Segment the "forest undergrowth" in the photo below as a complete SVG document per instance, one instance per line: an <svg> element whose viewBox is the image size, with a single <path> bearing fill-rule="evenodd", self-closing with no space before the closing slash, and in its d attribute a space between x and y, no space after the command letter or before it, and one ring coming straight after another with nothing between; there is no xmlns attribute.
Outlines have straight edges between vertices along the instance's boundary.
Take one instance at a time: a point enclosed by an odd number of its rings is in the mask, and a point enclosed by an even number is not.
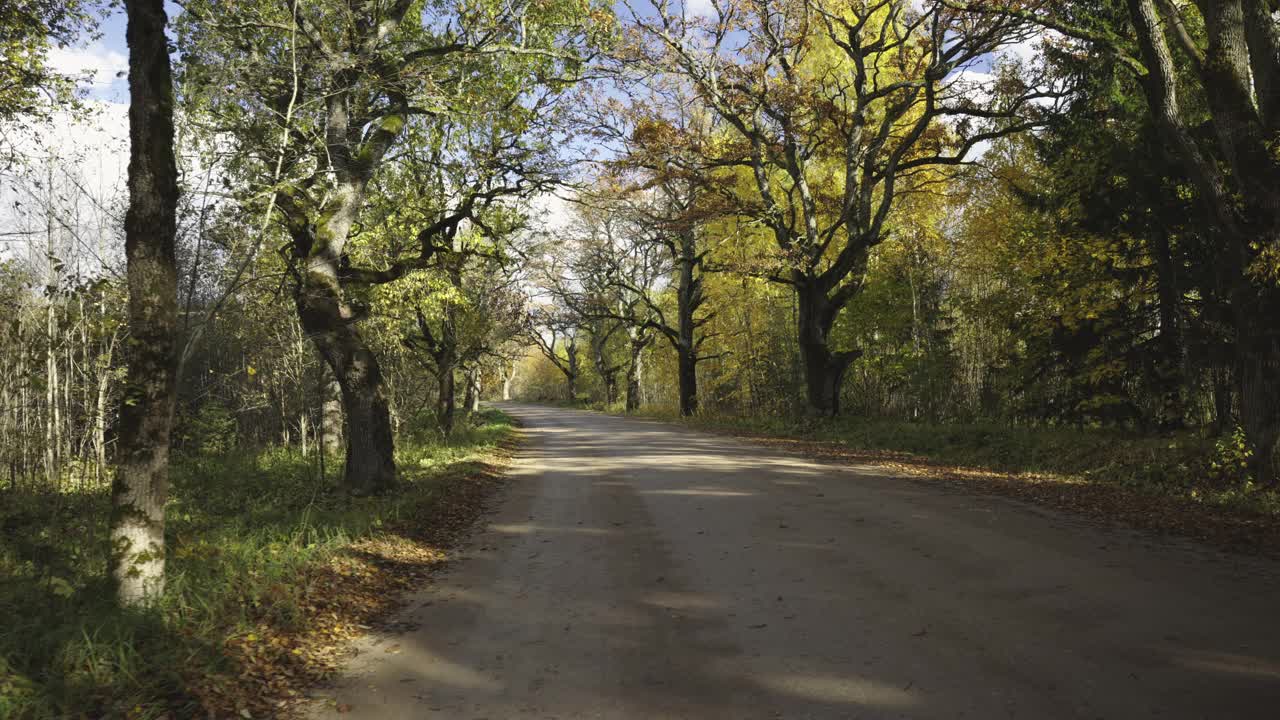
<svg viewBox="0 0 1280 720"><path fill-rule="evenodd" d="M105 537L110 499L107 487L84 487L56 494L0 489L0 686L0 718L80 718L277 717L288 714L308 686L333 672L346 644L396 607L398 595L448 559L448 548L478 517L515 440L511 419L495 410L473 415L446 440L429 426L401 438L397 459L402 481L399 491L383 497L351 498L340 489L341 457L329 456L323 478L314 452L306 458L295 448L178 457L174 465L167 531L169 545L167 587L159 606L147 611L119 610L108 587Z"/></svg>

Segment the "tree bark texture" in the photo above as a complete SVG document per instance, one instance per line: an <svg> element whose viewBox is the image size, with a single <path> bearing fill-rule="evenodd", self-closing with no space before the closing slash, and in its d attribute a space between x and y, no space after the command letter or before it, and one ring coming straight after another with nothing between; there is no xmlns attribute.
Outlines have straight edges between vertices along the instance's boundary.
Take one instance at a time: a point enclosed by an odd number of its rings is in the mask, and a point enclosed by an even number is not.
<svg viewBox="0 0 1280 720"><path fill-rule="evenodd" d="M514 379L516 366L512 361L507 367L503 375L502 392L502 401L509 401L512 399L511 392Z"/></svg>
<svg viewBox="0 0 1280 720"><path fill-rule="evenodd" d="M151 602L164 591L165 546L164 540L170 442L176 395L177 270L175 256L176 208L179 191L174 149L173 86L165 27L167 21L163 0L126 0L130 101L130 161L128 171L129 206L125 218L127 277L129 291L127 373L119 423L117 468L113 484L110 529L112 575L120 604L133 607Z"/></svg>
<svg viewBox="0 0 1280 720"><path fill-rule="evenodd" d="M681 233L679 240L679 250L677 258L677 333L674 344L678 355L678 379L681 416L691 416L697 413L699 405L698 397L697 368L700 341L698 330L703 323L697 319L697 312L705 300L703 278L698 272L701 262L698 255L695 233L690 230Z"/></svg>
<svg viewBox="0 0 1280 720"><path fill-rule="evenodd" d="M643 353L650 341L648 336L633 330L629 342L630 355L627 367L626 382L625 408L628 413L639 411L641 404L641 382L643 370Z"/></svg>
<svg viewBox="0 0 1280 720"><path fill-rule="evenodd" d="M682 416L692 416L698 412L697 360L695 352L681 350L678 354L678 381L680 400L680 412Z"/></svg>
<svg viewBox="0 0 1280 720"><path fill-rule="evenodd" d="M834 417L840 414L840 398L844 377L849 367L860 354L855 351L836 352L831 349L829 335L840 307L831 302L824 290L809 284L797 283L795 287L798 303L797 329L806 387L806 394L809 412L817 416Z"/></svg>
<svg viewBox="0 0 1280 720"><path fill-rule="evenodd" d="M438 384L437 407L437 419L443 434L451 434L454 426L456 414L456 384L454 368L451 362L437 362Z"/></svg>
<svg viewBox="0 0 1280 720"><path fill-rule="evenodd" d="M296 301L302 327L314 343L338 382L346 419L346 458L344 470L344 485L352 495L369 495L388 491L396 485L397 478L394 460L394 443L389 406L384 393L381 369L377 359L356 328L354 314L346 302L337 280L335 261L320 254L309 259L297 292Z"/></svg>
<svg viewBox="0 0 1280 720"><path fill-rule="evenodd" d="M323 437L323 451L330 453L337 453L344 448L345 426L340 387L336 380L328 380L322 384L321 429Z"/></svg>
<svg viewBox="0 0 1280 720"><path fill-rule="evenodd" d="M464 398L464 406L467 412L477 412L479 409L480 395L481 390L480 385L480 372L478 367L472 367L467 369L464 375L466 384L466 388Z"/></svg>

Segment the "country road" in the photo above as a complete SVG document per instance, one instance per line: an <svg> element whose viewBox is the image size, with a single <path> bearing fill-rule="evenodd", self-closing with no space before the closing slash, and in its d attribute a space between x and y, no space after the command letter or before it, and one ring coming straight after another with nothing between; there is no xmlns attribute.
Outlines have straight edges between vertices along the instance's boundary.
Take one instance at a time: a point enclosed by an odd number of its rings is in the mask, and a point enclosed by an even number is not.
<svg viewBox="0 0 1280 720"><path fill-rule="evenodd" d="M1221 554L1184 542L1110 529L1006 499L965 493L896 477L872 466L827 466L743 442L671 425L561 409L503 404L526 424L528 441L494 510L448 570L412 598L397 629L364 640L346 673L315 707L316 718L570 719L759 718L1280 718L1280 563Z"/></svg>

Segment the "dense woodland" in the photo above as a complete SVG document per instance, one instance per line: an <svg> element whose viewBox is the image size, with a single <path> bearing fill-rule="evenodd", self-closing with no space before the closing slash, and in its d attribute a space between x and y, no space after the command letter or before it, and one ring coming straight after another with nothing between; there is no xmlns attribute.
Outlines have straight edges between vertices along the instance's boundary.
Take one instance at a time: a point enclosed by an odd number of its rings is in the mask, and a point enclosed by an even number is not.
<svg viewBox="0 0 1280 720"><path fill-rule="evenodd" d="M91 594L141 608L194 587L190 570L165 591L166 557L183 567L191 487L223 458L276 457L334 506L404 493L418 448L459 448L490 420L481 401L519 399L673 416L785 420L792 427L921 427L990 444L1069 432L1078 444L1174 448L1142 478L1176 494L1216 492L1274 513L1280 454L1280 12L1276 0L989 0L714 0L685 9L679 2L336 0L125 0L121 9L82 1L14 0L0 8L0 374L0 513L6 537L42 524L47 535L0 548L0 571L68 604ZM129 177L95 183L73 148L42 141L41 128L67 112L93 123L94 102L46 61L50 49L84 44L112 13L128 13L130 140ZM26 638L0 641L0 712L55 692ZM58 542L66 532L81 545L70 558Z"/></svg>

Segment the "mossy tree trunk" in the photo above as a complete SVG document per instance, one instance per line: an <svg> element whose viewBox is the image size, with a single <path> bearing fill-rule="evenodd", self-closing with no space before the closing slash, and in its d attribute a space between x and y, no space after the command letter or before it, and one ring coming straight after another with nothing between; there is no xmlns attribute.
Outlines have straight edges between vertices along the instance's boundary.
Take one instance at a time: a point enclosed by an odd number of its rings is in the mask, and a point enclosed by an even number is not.
<svg viewBox="0 0 1280 720"><path fill-rule="evenodd" d="M174 149L173 86L165 29L167 20L163 0L126 0L130 101L130 161L128 171L129 206L125 218L127 277L129 291L127 369L117 444L118 461L112 491L112 513L110 522L111 570L119 603L126 606L148 604L164 591L165 547L164 540L170 442L176 394L177 269L175 255L176 209L179 191Z"/></svg>

